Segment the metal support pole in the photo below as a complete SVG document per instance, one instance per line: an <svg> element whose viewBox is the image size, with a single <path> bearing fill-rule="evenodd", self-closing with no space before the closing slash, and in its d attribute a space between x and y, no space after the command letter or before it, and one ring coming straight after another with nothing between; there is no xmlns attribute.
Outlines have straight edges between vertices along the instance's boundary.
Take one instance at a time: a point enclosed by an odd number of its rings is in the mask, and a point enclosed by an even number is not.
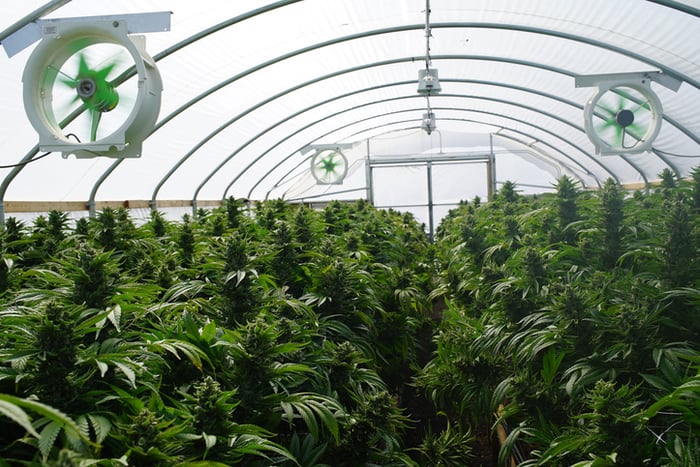
<svg viewBox="0 0 700 467"><path fill-rule="evenodd" d="M95 218L96 216L96 204L95 199L91 197L86 203L86 205L88 212L89 218Z"/></svg>
<svg viewBox="0 0 700 467"><path fill-rule="evenodd" d="M427 178L428 204L429 226L429 239L432 243L434 232L434 221L433 204L432 181L432 162L428 160L427 165Z"/></svg>
<svg viewBox="0 0 700 467"><path fill-rule="evenodd" d="M372 167L370 157L370 141L368 138L366 141L366 146L367 150L365 162L366 184L366 193L368 202L372 205L374 204L373 188L373 184Z"/></svg>
<svg viewBox="0 0 700 467"><path fill-rule="evenodd" d="M493 147L493 134L489 134L490 145L490 149L487 161L487 199L492 200L496 193L496 180L495 155Z"/></svg>

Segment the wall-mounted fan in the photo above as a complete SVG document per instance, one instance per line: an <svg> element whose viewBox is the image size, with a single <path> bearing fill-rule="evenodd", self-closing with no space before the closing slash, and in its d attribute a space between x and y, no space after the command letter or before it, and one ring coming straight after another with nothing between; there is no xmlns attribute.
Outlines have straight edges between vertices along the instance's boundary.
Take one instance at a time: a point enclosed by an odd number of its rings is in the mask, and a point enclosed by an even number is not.
<svg viewBox="0 0 700 467"><path fill-rule="evenodd" d="M80 158L103 156L119 158L140 156L143 141L153 129L160 109L162 82L155 63L145 50L145 37L128 35L127 20L89 21L81 18L77 20L42 21L42 39L29 58L23 74L24 102L27 116L39 135L39 145L42 151L61 151L64 157L73 154ZM130 79L123 79L130 69L137 75Z"/></svg>
<svg viewBox="0 0 700 467"><path fill-rule="evenodd" d="M680 85L680 81L657 72L632 73L580 76L576 78L576 87L596 86L596 90L584 107L584 124L587 135L595 147L596 152L603 155L637 153L649 150L660 130L663 118L662 102L651 88L651 82L656 81L675 91Z"/></svg>
<svg viewBox="0 0 700 467"><path fill-rule="evenodd" d="M323 149L316 152L311 160L311 172L316 180L317 184L323 185L342 184L348 170L348 164L347 159L343 153L337 149Z"/></svg>

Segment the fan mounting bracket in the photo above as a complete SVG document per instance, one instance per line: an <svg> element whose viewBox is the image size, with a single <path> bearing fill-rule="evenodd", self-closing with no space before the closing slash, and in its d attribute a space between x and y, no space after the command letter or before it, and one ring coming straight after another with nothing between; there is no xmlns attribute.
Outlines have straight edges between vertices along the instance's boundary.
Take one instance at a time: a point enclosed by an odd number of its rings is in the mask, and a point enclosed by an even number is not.
<svg viewBox="0 0 700 467"><path fill-rule="evenodd" d="M170 32L172 12L168 11L129 14L109 15L44 19L29 22L20 27L14 32L3 39L2 45L6 53L10 58L46 36L55 34L56 26L62 23L77 23L81 22L88 24L95 22L124 22L127 26L128 34L138 34L154 32Z"/></svg>
<svg viewBox="0 0 700 467"><path fill-rule="evenodd" d="M596 87L606 83L637 83L641 85L647 85L651 82L655 82L675 92L680 88L683 81L671 75L658 71L648 71L646 72L635 72L585 75L577 75L575 78L575 86L579 88Z"/></svg>

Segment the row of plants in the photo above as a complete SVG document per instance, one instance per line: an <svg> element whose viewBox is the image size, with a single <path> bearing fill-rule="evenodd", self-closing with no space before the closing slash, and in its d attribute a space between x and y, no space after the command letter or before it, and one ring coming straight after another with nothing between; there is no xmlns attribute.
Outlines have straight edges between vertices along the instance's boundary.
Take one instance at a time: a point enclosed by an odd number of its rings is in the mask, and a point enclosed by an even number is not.
<svg viewBox="0 0 700 467"><path fill-rule="evenodd" d="M131 466L278 465L289 466L426 465L430 453L423 434L432 420L441 421L411 384L411 377L431 356L432 323L428 296L436 273L430 245L422 229L409 214L375 210L363 201L352 204L333 203L319 211L274 200L249 208L231 198L221 208L173 223L155 211L150 221L137 227L124 210L105 209L94 218L71 222L64 213L54 211L27 226L10 217L0 237L0 465L127 465Z"/></svg>
<svg viewBox="0 0 700 467"><path fill-rule="evenodd" d="M249 207L231 197L222 207L173 223L154 211L149 222L136 226L125 210L106 209L93 218L70 222L64 213L52 212L28 226L9 218L0 238L0 465L212 465L352 466L367 465L456 466L471 465L684 466L700 464L700 325L695 315L700 311L700 170L680 182L670 170L661 174L662 183L648 192L627 193L611 179L598 191L582 191L571 178L561 177L551 195L521 196L510 181L486 204L477 198L448 213L431 244L412 215L374 209L363 201L350 204L333 202L321 211L273 200Z"/></svg>
<svg viewBox="0 0 700 467"><path fill-rule="evenodd" d="M448 215L439 228L436 245L442 274L432 296L442 298L447 306L436 334L436 353L415 379L440 409L473 426L488 426L504 435L499 455L500 465L652 466L700 465L700 232L700 170L695 170L689 180L679 181L670 170L661 174L662 183L648 192L627 193L611 179L595 192L583 191L568 177L558 179L555 194L521 197L512 183L506 183L490 203L466 202Z"/></svg>

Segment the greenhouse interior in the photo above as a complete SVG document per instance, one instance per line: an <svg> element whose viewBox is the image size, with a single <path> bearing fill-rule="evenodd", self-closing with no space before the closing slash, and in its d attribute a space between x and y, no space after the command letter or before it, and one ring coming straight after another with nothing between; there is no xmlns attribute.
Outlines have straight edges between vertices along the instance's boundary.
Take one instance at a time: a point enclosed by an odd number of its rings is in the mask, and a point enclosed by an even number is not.
<svg viewBox="0 0 700 467"><path fill-rule="evenodd" d="M199 0L25 0L0 2L0 323L0 467L9 466L578 466L696 466L700 464L700 120L694 102L700 104L700 0Z"/></svg>

